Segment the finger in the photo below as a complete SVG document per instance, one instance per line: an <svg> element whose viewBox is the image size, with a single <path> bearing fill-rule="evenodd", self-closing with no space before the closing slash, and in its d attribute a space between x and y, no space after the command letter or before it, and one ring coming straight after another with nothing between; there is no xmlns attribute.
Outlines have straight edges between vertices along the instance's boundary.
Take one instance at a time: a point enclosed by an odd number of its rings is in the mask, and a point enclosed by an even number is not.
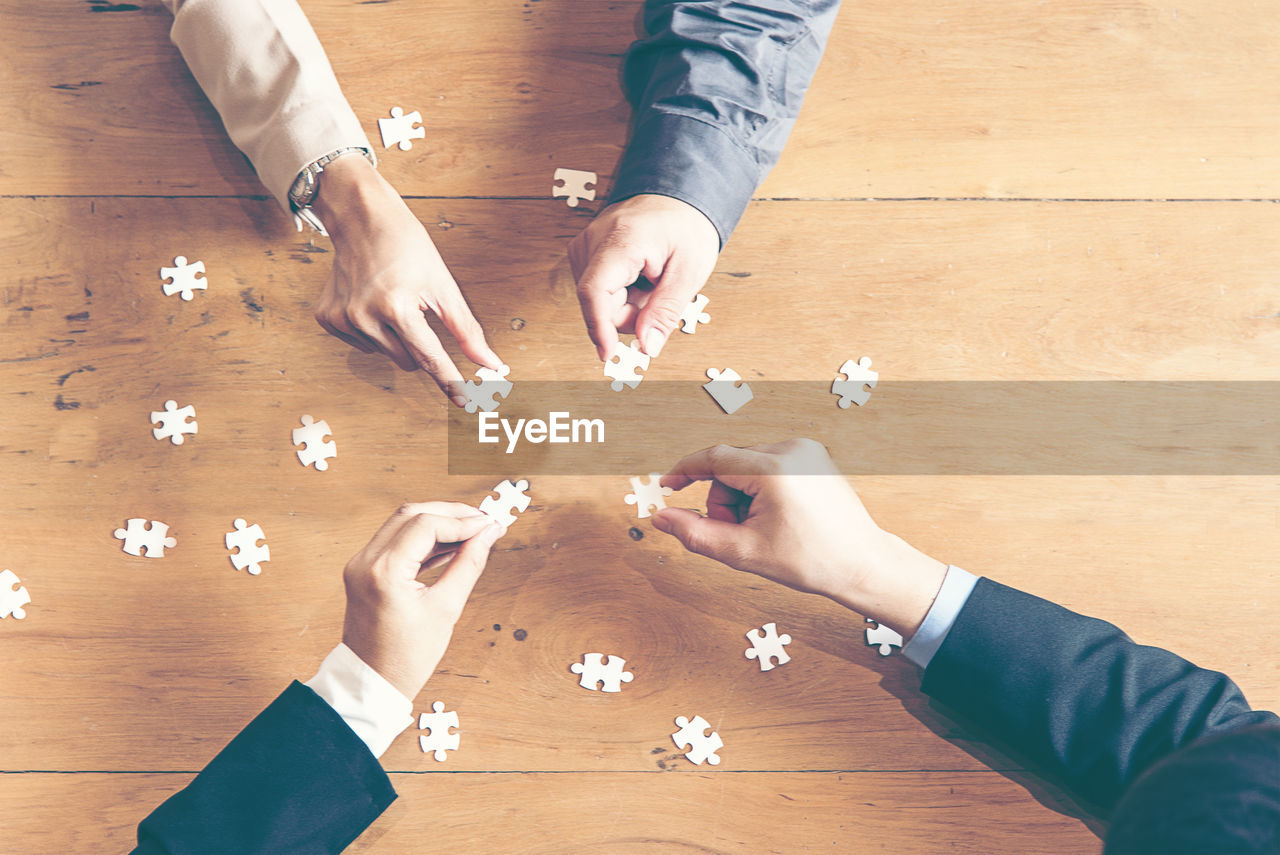
<svg viewBox="0 0 1280 855"><path fill-rule="evenodd" d="M421 313L414 309L412 316L403 318L398 329L400 339L405 345L415 365L431 376L443 393L459 406L465 406L467 400L463 391L464 381L462 375Z"/></svg>
<svg viewBox="0 0 1280 855"><path fill-rule="evenodd" d="M698 451L678 461L672 469L660 479L660 484L680 490L695 482L715 479L752 497L758 492L761 477L777 474L776 460L772 456L763 454L753 449L738 448L722 444Z"/></svg>
<svg viewBox="0 0 1280 855"><path fill-rule="evenodd" d="M741 491L737 490L713 479L707 498L707 516L711 518L731 522L740 522L745 519L751 504L751 497Z"/></svg>
<svg viewBox="0 0 1280 855"><path fill-rule="evenodd" d="M680 508L667 508L657 512L652 518L655 527L677 538L687 550L716 560L736 568L742 563L742 558L750 554L756 535L754 531L739 524L703 517L692 511Z"/></svg>
<svg viewBox="0 0 1280 855"><path fill-rule="evenodd" d="M410 356L396 334L382 322L363 317L353 317L348 313L348 319L350 326L373 342L379 351L390 358L397 366L406 371L416 370L418 366Z"/></svg>
<svg viewBox="0 0 1280 855"><path fill-rule="evenodd" d="M459 547L452 562L447 565L431 589L433 594L454 610L460 612L485 568L493 544L507 529L496 522L490 521L488 525Z"/></svg>
<svg viewBox="0 0 1280 855"><path fill-rule="evenodd" d="M487 342L483 329L471 310L465 299L455 285L455 292L442 302L436 313L457 342L468 359L480 365L496 370L503 364L501 359Z"/></svg>
<svg viewBox="0 0 1280 855"><path fill-rule="evenodd" d="M407 522L392 538L387 548L390 565L397 573L406 573L409 579L415 579L422 566L432 558L439 543L450 544L467 541L493 522L485 516L460 518L420 513Z"/></svg>
<svg viewBox="0 0 1280 855"><path fill-rule="evenodd" d="M628 260L626 253L605 243L591 258L578 282L578 296L589 336L596 346L598 357L603 361L609 359L619 344L618 332L613 320L617 309L626 304L626 289L638 277L642 265Z"/></svg>
<svg viewBox="0 0 1280 855"><path fill-rule="evenodd" d="M635 323L635 333L645 353L652 357L657 357L668 338L675 330L680 321L680 315L704 285L707 277L700 269L683 261L681 256L673 255L668 261L651 294L637 315Z"/></svg>
<svg viewBox="0 0 1280 855"><path fill-rule="evenodd" d="M315 317L320 326L333 336L338 338L352 347L365 353L376 353L376 348L362 336L347 332L329 321L322 315L317 313Z"/></svg>

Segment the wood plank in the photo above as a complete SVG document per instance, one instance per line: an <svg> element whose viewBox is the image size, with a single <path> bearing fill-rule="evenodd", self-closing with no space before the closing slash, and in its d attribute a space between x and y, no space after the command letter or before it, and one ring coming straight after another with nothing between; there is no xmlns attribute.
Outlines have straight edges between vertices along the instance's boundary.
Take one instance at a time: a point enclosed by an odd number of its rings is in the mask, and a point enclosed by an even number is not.
<svg viewBox="0 0 1280 855"><path fill-rule="evenodd" d="M0 669L0 756L6 769L197 770L294 676L305 678L338 637L342 609L341 566L401 500L449 496L478 502L503 474L452 476L445 455L445 406L426 382L335 343L311 321L309 304L327 266L323 246L290 232L269 201L23 199L0 202L0 231L12 237L0 295L0 323L11 346L0 362L0 485L8 525L0 565L16 571L35 597L26 621L0 624L9 653ZM652 770L670 764L672 718L702 713L726 735L725 770L966 770L1022 767L920 699L914 667L863 646L860 617L687 555L632 516L622 475L538 479L533 506L495 556L443 666L418 703L445 700L464 718L464 746L449 768L491 770ZM939 379L1275 379L1279 342L1273 277L1280 260L1276 206L1235 204L1053 205L763 203L709 285L713 325L671 344L649 380L698 380L707 364L753 365L763 379L824 379L852 348L874 354L886 378ZM1279 546L1274 477L1062 478L883 476L856 480L877 520L935 555L1119 623L1143 642L1163 645L1234 676L1259 707L1280 705L1269 638L1280 582L1268 569ZM421 201L414 210L436 230L442 249L517 380L599 379L563 261L563 240L582 215L537 202ZM609 648L627 656L638 678L617 698L583 693L567 666L584 651ZM302 412L330 420L341 454L325 474L298 466L288 436ZM233 571L221 542L237 515L263 524L274 558L260 578ZM131 515L169 522L180 544L162 561L130 558L110 535ZM793 664L761 676L743 656L745 630L774 619L796 638ZM152 440L146 414L173 396L195 401L202 432L180 448ZM178 251L207 260L211 288L190 303L161 296L157 269ZM386 755L388 768L418 772L433 767L408 733ZM637 470L663 467L679 453L669 435L637 453ZM756 442L750 424L708 411L694 423ZM851 440L848 420L817 436L837 448Z"/></svg>
<svg viewBox="0 0 1280 855"><path fill-rule="evenodd" d="M1003 4L1000 14L956 0L911 4L872 0L845 5L787 154L759 194L771 198L1006 197L1051 198L1280 198L1279 118L1271 107L1280 97L1280 58L1268 48L1280 34L1276 0L1251 5L1246 12L1208 0L1162 0L1139 4L1095 0L1059 6L1024 0ZM396 104L423 112L428 137L410 152L384 152L383 170L405 195L545 198L556 166L592 169L609 184L631 117L618 85L619 58L637 32L640 2L512 3L442 0L426 8L400 2L354 6L342 0L306 0L304 5L326 45L345 93L376 142L376 119ZM0 14L16 24L0 35L0 65L3 69L0 194L253 195L263 192L168 40L169 16L156 0L143 0L100 15L98 3L33 4L2 0Z"/></svg>
<svg viewBox="0 0 1280 855"><path fill-rule="evenodd" d="M391 776L400 798L348 851L355 853L420 852L427 840L431 851L483 850L526 855L596 851L625 854L655 851L736 853L839 852L988 853L1042 851L1095 854L1099 842L1067 804L1048 803L1049 793L1032 795L1016 782L994 772L821 774L773 773L731 774L714 771L673 774L596 773L567 775L437 774ZM6 843L22 851L123 850L132 844L137 822L190 777L176 774L118 775L0 775L0 795L6 805ZM81 819L71 824L64 820L69 813Z"/></svg>

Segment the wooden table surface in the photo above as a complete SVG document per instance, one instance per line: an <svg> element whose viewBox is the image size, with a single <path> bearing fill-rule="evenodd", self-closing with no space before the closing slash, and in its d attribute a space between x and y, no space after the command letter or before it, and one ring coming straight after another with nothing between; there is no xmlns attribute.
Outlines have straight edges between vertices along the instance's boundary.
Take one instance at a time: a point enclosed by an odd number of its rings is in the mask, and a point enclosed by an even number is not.
<svg viewBox="0 0 1280 855"><path fill-rule="evenodd" d="M400 501L434 497L478 502L508 472L450 475L446 405L425 379L346 348L314 324L312 304L330 269L328 241L296 233L232 145L167 37L169 17L157 1L0 3L0 322L0 496L7 525L0 560L32 593L26 620L0 620L0 852L126 851L138 820L183 784L294 677L306 679L340 636L343 564ZM785 157L758 193L707 286L713 323L671 343L646 379L696 383L708 366L736 365L749 381L829 381L844 358L872 355L883 381L1280 380L1280 112L1280 1L1239 5L1197 0L965 3L847 2ZM664 468L685 449L673 435L636 451L634 472L534 477L533 503L493 556L438 674L415 702L420 712L438 698L461 716L461 749L437 764L407 730L382 759L401 797L351 852L1097 852L1100 825L1056 786L920 696L917 668L864 646L861 617L686 554L623 504L627 475ZM382 168L426 224L516 380L597 381L601 372L583 331L563 250L601 203L571 208L547 195L555 167L594 169L609 186L630 118L617 81L620 56L637 32L640 3L305 0L348 98L371 136L392 104L423 112L426 140L381 154ZM1114 622L1136 637L1232 675L1257 707L1280 707L1274 637L1280 589L1275 467L1256 474L874 474L854 480L878 521L935 556ZM589 649L626 654L636 679L617 696L582 691L567 666ZM707 717L726 742L719 767L693 767L670 743L674 715ZM329 421L341 453L324 474L299 466L288 434L303 412ZM237 516L262 524L273 556L260 577L233 570L221 540ZM167 522L179 544L157 561L126 556L111 533L134 515ZM743 655L745 630L773 619L794 638L791 664L763 675ZM864 411L838 412L829 397L814 399L814 434L837 450L856 442L856 425L892 396L881 389ZM206 261L210 288L189 303L161 295L157 270L179 254ZM148 415L170 398L195 405L201 430L180 447L151 439ZM738 443L778 438L699 399L688 424Z"/></svg>

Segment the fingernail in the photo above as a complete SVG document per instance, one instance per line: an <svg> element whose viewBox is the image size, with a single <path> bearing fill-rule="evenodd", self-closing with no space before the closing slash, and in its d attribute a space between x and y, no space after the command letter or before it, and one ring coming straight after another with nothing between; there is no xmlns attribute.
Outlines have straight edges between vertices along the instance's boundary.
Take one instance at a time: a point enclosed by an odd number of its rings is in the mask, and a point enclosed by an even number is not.
<svg viewBox="0 0 1280 855"><path fill-rule="evenodd" d="M653 328L644 334L642 345L645 353L652 358L656 358L660 353L666 341L666 336L659 329Z"/></svg>

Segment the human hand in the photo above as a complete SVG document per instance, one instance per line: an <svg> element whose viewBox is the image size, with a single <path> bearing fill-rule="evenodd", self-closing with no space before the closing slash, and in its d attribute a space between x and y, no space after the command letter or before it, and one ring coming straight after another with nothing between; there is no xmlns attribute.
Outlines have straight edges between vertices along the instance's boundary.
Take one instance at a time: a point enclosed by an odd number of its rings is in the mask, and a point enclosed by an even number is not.
<svg viewBox="0 0 1280 855"><path fill-rule="evenodd" d="M714 268L719 250L719 236L713 224L695 207L672 197L644 193L610 205L570 243L568 253L587 330L601 360L608 360L619 343L619 333L635 333L644 353L655 358L678 323L680 313L701 289Z"/></svg>
<svg viewBox="0 0 1280 855"><path fill-rule="evenodd" d="M866 616L870 615L909 638L918 629L945 577L946 565L927 556L882 529L872 520L853 488L836 469L824 447L811 439L796 439L744 449L719 445L685 457L660 482L678 491L697 481L711 481L705 516L688 509L666 508L652 516L655 527L678 538L687 549L801 591L824 595Z"/></svg>
<svg viewBox="0 0 1280 855"><path fill-rule="evenodd" d="M383 352L405 371L424 369L458 406L466 405L462 376L427 321L428 312L438 317L471 361L495 369L502 365L424 228L389 183L364 158L351 156L332 161L324 170L314 206L334 244L334 260L331 278L317 302L316 319L325 330L365 353Z"/></svg>
<svg viewBox="0 0 1280 855"><path fill-rule="evenodd" d="M476 509L460 503L432 502L403 505L347 564L343 574L347 600L342 642L405 696L413 700L436 669L471 592L484 569L492 545L507 529ZM422 571L443 567L433 584L428 585L418 579Z"/></svg>

